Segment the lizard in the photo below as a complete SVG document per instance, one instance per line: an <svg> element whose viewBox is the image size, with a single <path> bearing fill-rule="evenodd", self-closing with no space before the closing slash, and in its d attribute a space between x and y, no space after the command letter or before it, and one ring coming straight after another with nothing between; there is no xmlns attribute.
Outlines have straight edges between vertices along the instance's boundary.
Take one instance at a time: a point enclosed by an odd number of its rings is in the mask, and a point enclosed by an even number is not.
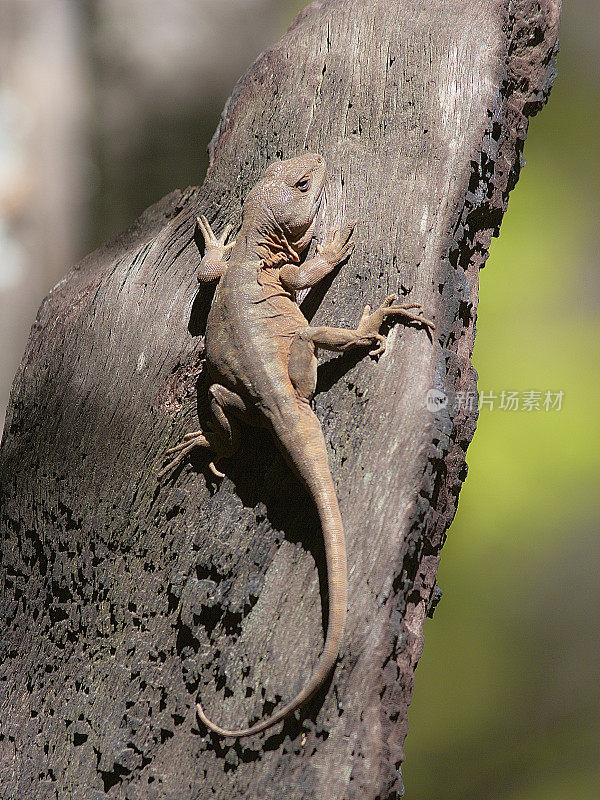
<svg viewBox="0 0 600 800"><path fill-rule="evenodd" d="M398 305L396 295L391 295L374 311L367 305L355 330L310 325L296 302L296 293L314 286L352 254L354 222L330 233L311 259L301 261L313 237L326 177L326 162L320 154L304 152L292 158L271 163L243 202L241 227L235 241L228 242L231 224L217 238L205 216L196 218L206 249L199 268L198 281L218 282L207 319L204 351L209 375L210 425L186 435L181 443L167 450L172 459L159 473L159 478L175 467L195 447L207 448L217 455L209 466L217 476L225 477L215 463L234 454L239 446L239 421L270 429L290 466L305 485L317 508L325 546L329 608L325 646L312 676L296 696L267 719L243 729L226 729L210 720L199 702L196 708L198 716L208 729L225 737L242 737L260 733L290 715L316 692L334 666L339 653L347 610L346 550L343 525L320 422L309 405L316 388L318 349L342 352L354 347L374 346L370 355L377 356L384 352L386 343L379 329L387 317L402 317L407 323L433 330L434 324L424 317L421 304Z"/></svg>

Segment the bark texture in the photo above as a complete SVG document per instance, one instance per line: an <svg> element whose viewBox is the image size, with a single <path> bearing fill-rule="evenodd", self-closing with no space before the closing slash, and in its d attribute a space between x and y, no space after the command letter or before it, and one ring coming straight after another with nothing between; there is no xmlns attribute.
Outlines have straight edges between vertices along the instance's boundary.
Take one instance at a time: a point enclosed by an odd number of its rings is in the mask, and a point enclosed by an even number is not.
<svg viewBox="0 0 600 800"><path fill-rule="evenodd" d="M174 192L146 212L127 232L86 258L52 291L41 308L13 388L1 452L2 612L4 631L1 674L0 795L5 799L182 800L217 798L353 800L397 797L414 670L423 646L423 622L438 598L435 579L441 547L466 473L465 452L475 429L476 412L457 407L456 392L476 389L471 363L479 272L518 175L528 119L545 102L554 74L560 0L315 0L277 44L260 57L236 86L211 145L211 164L203 187ZM321 152L330 164L326 206L320 212L320 233L352 217L359 219L356 251L324 290L313 291L304 304L316 322L354 326L366 301L374 304L394 290L422 304L438 326L433 344L422 331L393 327L384 358L332 358L321 367L315 408L324 428L348 539L349 617L341 658L329 684L299 714L261 737L229 743L198 729L193 706L200 692L209 715L225 725L245 725L294 695L319 656L326 602L324 556L316 514L266 434L248 430L240 456L225 463L227 478L216 486L201 454L168 480L156 481L165 452L203 417L202 332L211 294L197 290L194 216L204 212L218 232L228 220L238 224L242 198L269 161L305 149ZM432 387L445 393L449 403L432 413L425 400Z"/></svg>

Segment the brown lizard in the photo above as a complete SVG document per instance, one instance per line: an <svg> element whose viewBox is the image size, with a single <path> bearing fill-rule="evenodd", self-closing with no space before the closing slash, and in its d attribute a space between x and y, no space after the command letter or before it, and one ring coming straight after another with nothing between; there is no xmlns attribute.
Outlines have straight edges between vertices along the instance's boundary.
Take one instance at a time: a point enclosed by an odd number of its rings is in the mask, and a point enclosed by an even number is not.
<svg viewBox="0 0 600 800"><path fill-rule="evenodd" d="M353 223L329 235L315 257L301 264L301 256L311 242L327 171L323 156L306 152L288 160L273 162L247 196L243 206L242 226L235 242L226 243L231 225L217 239L204 216L197 219L205 241L205 253L199 268L199 281L219 280L208 317L205 340L207 365L212 383L210 391L211 428L188 434L182 443L166 452L175 458L159 473L160 477L175 466L197 445L214 451L218 459L232 456L239 444L238 420L270 429L290 465L303 482L316 503L325 545L329 599L329 612L325 646L314 673L299 694L270 717L246 729L227 730L209 720L198 703L197 715L209 729L226 737L241 737L262 732L291 714L318 689L336 662L345 623L347 600L346 556L343 526L321 426L309 404L316 387L318 349L343 352L353 347L375 345L371 355L382 354L386 340L379 330L386 316L400 316L410 323L433 328L433 323L421 316L420 304L398 305L393 294L373 313L367 305L356 330L309 325L295 301L295 292L312 287L351 254ZM222 477L213 462L212 471Z"/></svg>

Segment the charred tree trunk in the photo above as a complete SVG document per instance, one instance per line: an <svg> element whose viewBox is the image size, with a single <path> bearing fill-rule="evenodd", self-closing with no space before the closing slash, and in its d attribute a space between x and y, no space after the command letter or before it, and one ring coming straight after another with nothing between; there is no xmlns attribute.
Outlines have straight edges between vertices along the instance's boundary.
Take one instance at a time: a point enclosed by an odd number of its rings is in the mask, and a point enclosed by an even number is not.
<svg viewBox="0 0 600 800"><path fill-rule="evenodd" d="M465 451L475 429L476 411L458 406L457 391L475 391L475 373L471 365L479 272L518 175L528 118L544 104L554 73L560 0L316 0L301 14L280 42L260 57L236 86L211 146L211 165L202 188L174 192L146 212L127 232L89 256L54 289L40 309L13 390L1 452L3 551L2 729L0 735L0 795L5 798L108 798L190 800L194 798L374 799L396 797L415 666L421 653L424 618L437 599L435 577L441 548L466 472ZM306 149L322 152L329 164L326 207L321 211L320 231L357 217L356 252L323 290L304 302L315 321L351 326L364 306L396 290L421 303L437 325L433 344L422 331L393 327L384 358L333 358L321 367L316 407L326 438L348 539L349 617L341 657L330 683L297 715L264 736L229 743L198 727L194 707L199 692L213 719L239 726L266 714L300 687L319 655L326 602L324 556L316 515L267 435L248 430L239 458L225 462L227 478L217 486L200 455L170 478L156 480L166 448L196 427L203 384L203 326L211 296L196 285L195 216L204 212L217 229L239 220L243 196L270 160ZM433 388L446 397L436 408Z"/></svg>

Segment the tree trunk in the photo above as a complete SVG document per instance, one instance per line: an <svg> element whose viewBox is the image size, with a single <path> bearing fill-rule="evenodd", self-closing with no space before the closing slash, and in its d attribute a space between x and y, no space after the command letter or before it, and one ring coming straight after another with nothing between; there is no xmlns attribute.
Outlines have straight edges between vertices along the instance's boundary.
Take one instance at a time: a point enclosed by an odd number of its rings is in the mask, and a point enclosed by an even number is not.
<svg viewBox="0 0 600 800"><path fill-rule="evenodd" d="M424 618L438 599L435 578L441 548L466 472L465 453L476 423L476 407L457 401L476 388L471 364L479 272L518 175L528 118L545 103L554 74L560 0L315 0L297 19L282 40L258 58L234 90L211 146L211 164L203 187L174 192L147 211L129 230L85 259L51 292L41 308L13 388L2 447L3 617L0 795L4 798L175 800L203 798L369 799L397 797L414 670L422 649ZM165 480L156 479L166 450L203 419L203 328L211 293L197 288L198 244L194 238L194 217L204 212L219 232L228 220L239 224L241 201L268 162L308 148L324 154L330 171L317 234L356 217L356 251L326 287L307 296L304 306L317 323L354 326L366 302L374 304L396 291L421 304L437 326L432 343L423 330L393 327L382 359L334 357L321 367L315 409L323 425L348 540L349 612L342 653L330 683L296 715L264 735L235 742L208 734L195 718L195 702L200 695L210 716L226 726L243 726L294 695L319 657L326 609L324 553L316 514L266 433L247 430L240 456L224 463L227 479L216 484L201 453Z"/></svg>

